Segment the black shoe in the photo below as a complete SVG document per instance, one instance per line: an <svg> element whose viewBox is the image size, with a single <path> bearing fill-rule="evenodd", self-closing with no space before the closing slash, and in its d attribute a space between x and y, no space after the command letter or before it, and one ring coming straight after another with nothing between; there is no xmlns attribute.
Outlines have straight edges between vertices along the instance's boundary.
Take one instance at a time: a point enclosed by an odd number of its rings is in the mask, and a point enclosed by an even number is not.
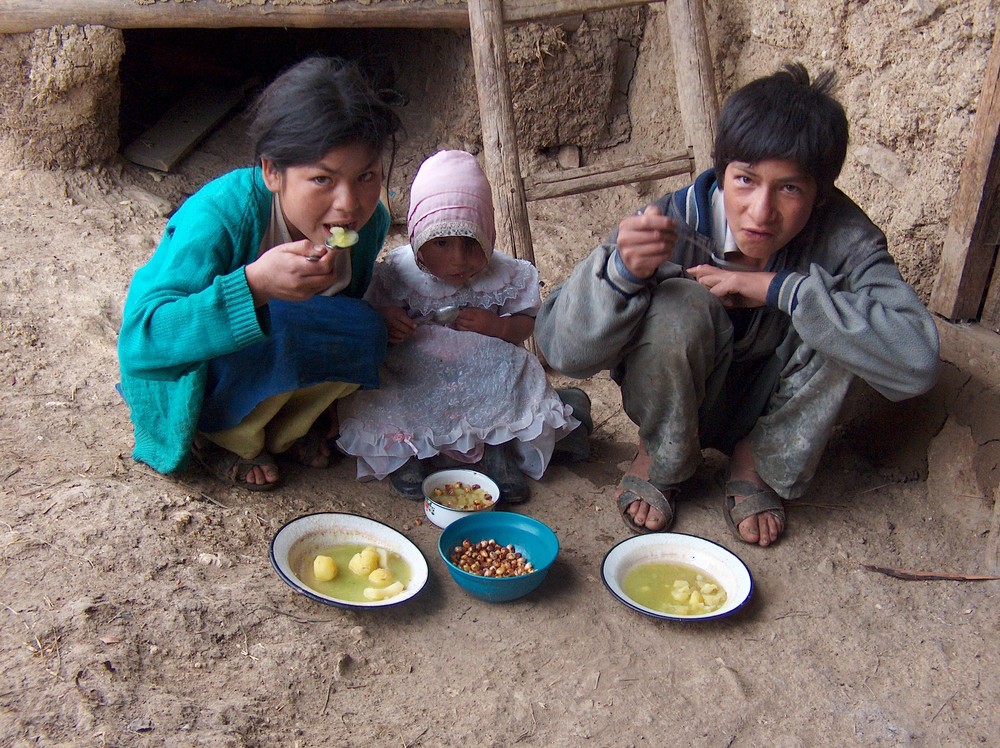
<svg viewBox="0 0 1000 748"><path fill-rule="evenodd" d="M497 483L500 493L499 500L508 504L519 504L528 500L530 492L526 479L518 467L512 441L499 445L485 445L483 457L476 467Z"/></svg>
<svg viewBox="0 0 1000 748"><path fill-rule="evenodd" d="M405 464L389 475L390 483L395 490L406 499L414 501L420 501L424 499L422 487L423 481L427 474L426 468L423 462L416 458L410 458Z"/></svg>
<svg viewBox="0 0 1000 748"><path fill-rule="evenodd" d="M568 434L557 441L554 448L553 457L563 458L571 462L581 462L588 459L590 452L589 436L593 430L593 423L591 415L591 402L589 396L581 389L574 387L557 389L556 393L564 404L571 406L574 417L582 423Z"/></svg>

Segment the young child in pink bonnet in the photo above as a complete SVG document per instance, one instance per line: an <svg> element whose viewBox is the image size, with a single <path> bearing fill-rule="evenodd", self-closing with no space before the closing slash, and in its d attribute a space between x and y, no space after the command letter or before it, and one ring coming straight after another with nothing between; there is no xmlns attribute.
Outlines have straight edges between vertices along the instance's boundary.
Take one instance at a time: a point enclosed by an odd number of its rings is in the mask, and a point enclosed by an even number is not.
<svg viewBox="0 0 1000 748"><path fill-rule="evenodd" d="M437 152L420 166L411 189L408 229L410 243L391 251L375 268L373 281L365 297L384 316L390 342L379 389L358 393L341 404L339 448L356 458L359 479L389 477L394 489L409 499L422 500L421 484L433 461L472 464L498 482L502 501L517 504L530 496L525 476L540 479L551 459L556 441L589 419L589 400L575 400L580 420L549 384L539 360L521 345L532 333L540 300L537 271L532 264L495 251L494 213L490 187L473 154L452 150ZM435 320L434 311L451 306L459 307L454 320Z"/></svg>

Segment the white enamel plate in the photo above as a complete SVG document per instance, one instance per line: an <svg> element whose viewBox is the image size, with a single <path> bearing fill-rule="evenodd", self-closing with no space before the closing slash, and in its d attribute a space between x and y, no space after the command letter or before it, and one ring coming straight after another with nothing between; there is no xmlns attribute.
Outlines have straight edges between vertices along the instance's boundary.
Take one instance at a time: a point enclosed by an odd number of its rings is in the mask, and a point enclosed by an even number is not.
<svg viewBox="0 0 1000 748"><path fill-rule="evenodd" d="M744 606L750 599L753 589L753 580L748 568L740 558L727 549L711 541L695 536L678 533L651 533L634 536L620 542L608 551L602 564L602 580L609 591L625 605L648 616L677 621L693 621L713 619L730 615ZM627 573L638 565L647 562L663 562L684 564L701 570L716 580L725 591L727 598L722 607L709 613L690 615L678 615L649 608L635 601L624 592L622 584Z"/></svg>
<svg viewBox="0 0 1000 748"><path fill-rule="evenodd" d="M324 604L357 609L389 607L405 602L418 594L426 583L428 576L428 565L421 551L404 535L385 524L365 517L346 513L317 513L297 518L287 523L277 532L270 545L270 561L278 576L295 591ZM410 568L410 579L403 592L385 600L357 602L338 599L321 593L306 586L300 579L295 570L301 568L304 559L313 557L323 549L340 543L353 543L381 547L401 557Z"/></svg>

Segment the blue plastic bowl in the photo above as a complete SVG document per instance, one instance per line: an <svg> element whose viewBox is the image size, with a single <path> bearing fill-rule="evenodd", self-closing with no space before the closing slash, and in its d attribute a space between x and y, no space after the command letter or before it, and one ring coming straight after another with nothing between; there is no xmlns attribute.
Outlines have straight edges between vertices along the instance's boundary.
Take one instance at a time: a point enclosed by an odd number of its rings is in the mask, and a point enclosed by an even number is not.
<svg viewBox="0 0 1000 748"><path fill-rule="evenodd" d="M545 524L533 518L512 512L494 511L469 515L457 520L443 530L438 543L439 553L456 583L470 595L488 602L504 602L519 598L533 591L542 583L558 553L559 543L556 534ZM512 544L536 569L533 573L516 577L484 577L464 571L451 562L450 553L466 539L474 544L490 538L502 545Z"/></svg>

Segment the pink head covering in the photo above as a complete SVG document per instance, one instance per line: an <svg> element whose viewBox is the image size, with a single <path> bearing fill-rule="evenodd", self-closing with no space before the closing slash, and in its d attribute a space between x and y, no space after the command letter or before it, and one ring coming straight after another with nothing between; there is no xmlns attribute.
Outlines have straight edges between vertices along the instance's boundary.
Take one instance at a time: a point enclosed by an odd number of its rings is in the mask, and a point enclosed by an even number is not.
<svg viewBox="0 0 1000 748"><path fill-rule="evenodd" d="M415 255L424 243L435 238L450 236L463 236L477 239L488 259L493 252L495 241L494 211L490 186L474 155L464 151L451 150L438 152L422 163L411 186L408 219L408 230L410 245Z"/></svg>

